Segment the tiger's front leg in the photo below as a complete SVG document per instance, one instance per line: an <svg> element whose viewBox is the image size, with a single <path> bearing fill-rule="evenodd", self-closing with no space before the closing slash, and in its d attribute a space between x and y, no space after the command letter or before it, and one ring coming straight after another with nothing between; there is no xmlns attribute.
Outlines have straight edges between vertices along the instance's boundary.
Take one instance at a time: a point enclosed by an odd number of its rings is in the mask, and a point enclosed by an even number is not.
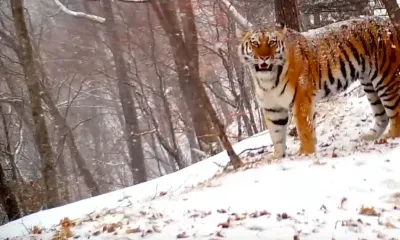
<svg viewBox="0 0 400 240"><path fill-rule="evenodd" d="M286 136L288 121L289 121L288 114L288 109L283 108L279 107L275 107L273 108L263 108L264 112L265 122L270 134L272 141L274 149L274 153L266 157L266 161L272 161L279 160L285 156L286 150Z"/></svg>
<svg viewBox="0 0 400 240"><path fill-rule="evenodd" d="M296 121L296 125L300 142L300 149L297 155L308 155L316 153L316 146L315 123L315 101L314 97L305 95L304 93L303 97L299 97L295 100L294 109L294 114Z"/></svg>

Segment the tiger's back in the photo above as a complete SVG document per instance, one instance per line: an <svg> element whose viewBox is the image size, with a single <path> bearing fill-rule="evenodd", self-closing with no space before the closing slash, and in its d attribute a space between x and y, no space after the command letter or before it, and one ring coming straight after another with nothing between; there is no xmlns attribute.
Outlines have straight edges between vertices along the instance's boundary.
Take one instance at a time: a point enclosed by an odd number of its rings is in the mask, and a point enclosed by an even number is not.
<svg viewBox="0 0 400 240"><path fill-rule="evenodd" d="M363 79L371 79L373 84L379 88L383 84L387 84L392 80L387 76L394 76L399 66L400 61L399 42L397 34L393 26L390 22L380 18L367 18L363 19L351 20L330 31L320 34L315 35L309 38L312 43L314 53L316 57L315 66L317 73L315 84L316 89L320 90L319 94L321 98L327 97L340 92L346 89L354 82L359 79L362 85L368 88L370 81Z"/></svg>
<svg viewBox="0 0 400 240"><path fill-rule="evenodd" d="M344 90L357 80L359 80L369 100L375 119L375 125L360 137L366 140L372 140L380 137L390 122L390 129L387 137L400 137L400 111L399 107L400 99L399 89L400 85L397 72L400 65L400 49L398 35L389 20L374 17L349 20L333 27L326 27L322 33L311 35L303 34L286 28L282 25L276 28L261 27L250 31L243 35L243 40L239 47L239 56L243 64L247 66L250 71L256 91L256 97L259 104L264 109L266 125L270 131L271 137L274 144L275 152L272 158L279 158L285 155L286 145L286 131L288 119L288 109L292 107L294 114L301 144L299 153L306 154L315 153L315 101L336 94Z"/></svg>

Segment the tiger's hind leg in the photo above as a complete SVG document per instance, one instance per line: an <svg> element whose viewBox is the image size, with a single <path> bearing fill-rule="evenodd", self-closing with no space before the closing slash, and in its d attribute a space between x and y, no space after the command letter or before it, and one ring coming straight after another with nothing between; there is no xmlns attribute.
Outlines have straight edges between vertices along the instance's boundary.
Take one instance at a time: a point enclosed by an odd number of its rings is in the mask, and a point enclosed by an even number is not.
<svg viewBox="0 0 400 240"><path fill-rule="evenodd" d="M366 141L372 141L379 138L383 133L386 129L389 123L389 118L387 114L384 106L377 93L376 93L374 88L371 82L363 81L361 81L362 86L365 93L370 104L374 118L374 126L367 131L361 134L361 139L365 140Z"/></svg>
<svg viewBox="0 0 400 240"><path fill-rule="evenodd" d="M386 113L390 120L390 125L389 132L383 136L386 138L396 138L400 137L400 76L395 73L385 79L387 81L380 81L374 84L376 85L375 89L377 89L377 93L382 101L384 108L385 106Z"/></svg>
<svg viewBox="0 0 400 240"><path fill-rule="evenodd" d="M263 110L264 112L265 122L270 134L273 143L274 149L274 153L266 157L268 161L281 159L281 158L285 157L286 149L286 136L288 121L289 121L288 110L280 107L276 107L272 108L264 108Z"/></svg>

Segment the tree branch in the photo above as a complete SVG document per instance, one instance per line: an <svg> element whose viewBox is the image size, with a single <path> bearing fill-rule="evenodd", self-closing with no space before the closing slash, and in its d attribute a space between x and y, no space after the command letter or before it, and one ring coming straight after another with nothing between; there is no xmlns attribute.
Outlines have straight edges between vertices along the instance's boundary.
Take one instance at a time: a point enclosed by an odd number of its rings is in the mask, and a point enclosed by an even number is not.
<svg viewBox="0 0 400 240"><path fill-rule="evenodd" d="M75 17L80 18L86 19L96 23L104 24L105 22L105 18L95 15L89 14L82 12L73 11L69 9L65 6L58 0L53 0L54 3L58 6L61 11L67 14ZM147 3L153 0L117 0L117 1L129 3Z"/></svg>
<svg viewBox="0 0 400 240"><path fill-rule="evenodd" d="M252 23L251 23L237 11L233 5L227 0L220 0L221 5L223 4L226 9L231 16L242 28L247 29L251 27L252 27Z"/></svg>
<svg viewBox="0 0 400 240"><path fill-rule="evenodd" d="M23 102L22 98L18 97L10 97L4 96L0 94L0 103L10 103L8 104L17 103L21 103Z"/></svg>
<svg viewBox="0 0 400 240"><path fill-rule="evenodd" d="M59 0L53 0L54 3L59 7L61 11L69 15L79 18L83 18L97 23L104 24L105 22L105 18L99 16L88 14L83 12L79 12L73 11L64 6Z"/></svg>

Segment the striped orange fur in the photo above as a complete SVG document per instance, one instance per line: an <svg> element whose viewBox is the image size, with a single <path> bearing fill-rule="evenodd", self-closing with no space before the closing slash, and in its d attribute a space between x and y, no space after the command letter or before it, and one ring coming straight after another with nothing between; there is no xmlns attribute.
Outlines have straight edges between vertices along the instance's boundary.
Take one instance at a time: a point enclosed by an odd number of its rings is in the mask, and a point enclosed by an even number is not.
<svg viewBox="0 0 400 240"><path fill-rule="evenodd" d="M274 146L274 154L268 157L275 160L284 157L286 152L286 132L288 121L289 109L293 110L300 141L300 154L314 154L316 150L315 121L315 107L316 101L341 92L358 80L361 84L370 103L376 121L369 131L362 134L360 138L366 140L372 140L380 138L390 122L390 128L388 133L385 137L400 137L400 87L398 75L398 71L400 64L400 50L399 37L390 21L379 17L369 17L348 20L334 26L328 26L323 33L312 35L306 35L287 28L282 24L272 27L261 26L249 30L243 33L241 42L238 47L238 53L242 63L250 70L259 106L264 109L266 126L268 127Z"/></svg>

